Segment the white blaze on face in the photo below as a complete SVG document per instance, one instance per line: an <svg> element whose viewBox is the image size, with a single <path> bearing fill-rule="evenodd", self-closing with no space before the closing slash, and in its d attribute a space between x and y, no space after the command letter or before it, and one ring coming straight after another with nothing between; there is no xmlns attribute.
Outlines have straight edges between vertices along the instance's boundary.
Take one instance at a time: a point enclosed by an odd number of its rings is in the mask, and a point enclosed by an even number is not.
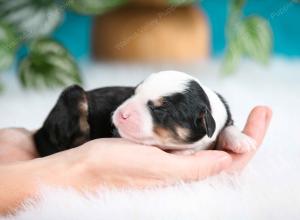
<svg viewBox="0 0 300 220"><path fill-rule="evenodd" d="M153 131L153 122L151 114L147 106L148 101L154 101L158 100L162 97L174 94L175 93L181 93L186 90L188 81L194 79L187 74L181 72L173 71L163 71L156 73L152 74L141 83L137 88L134 95L123 103L113 114L113 123L117 128L121 136L130 140L144 144L159 145L163 144L160 139L157 138Z"/></svg>

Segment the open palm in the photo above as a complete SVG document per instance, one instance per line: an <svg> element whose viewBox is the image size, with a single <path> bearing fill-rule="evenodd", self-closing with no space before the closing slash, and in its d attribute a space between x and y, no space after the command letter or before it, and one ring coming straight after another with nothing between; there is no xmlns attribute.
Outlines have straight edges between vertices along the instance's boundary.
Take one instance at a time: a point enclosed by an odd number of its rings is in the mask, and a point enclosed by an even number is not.
<svg viewBox="0 0 300 220"><path fill-rule="evenodd" d="M176 155L165 152L155 147L136 144L121 138L109 138L107 139L99 139L88 142L79 147L55 154L47 157L47 159L56 158L61 158L61 160L70 160L70 158L85 158L81 161L85 164L85 178L76 179L74 185L79 186L83 186L92 188L102 184L107 186L122 187L132 186L137 188L150 186L167 185L174 183L179 180L189 181L198 180L214 175L222 171L237 171L243 169L256 152L251 152L243 154L236 154L220 150L210 150L200 151L192 155ZM2 143L0 154L0 161L11 162L21 160L29 160L37 157L32 140L32 133L23 130L13 129L5 130L0 131L0 143ZM259 148L266 133L272 114L271 110L266 107L255 107L250 113L243 132L255 139Z"/></svg>

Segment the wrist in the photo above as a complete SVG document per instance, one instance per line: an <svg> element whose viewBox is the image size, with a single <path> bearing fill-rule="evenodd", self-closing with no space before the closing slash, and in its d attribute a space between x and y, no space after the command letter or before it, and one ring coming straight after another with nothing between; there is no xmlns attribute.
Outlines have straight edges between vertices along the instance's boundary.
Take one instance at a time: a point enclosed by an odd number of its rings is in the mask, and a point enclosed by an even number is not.
<svg viewBox="0 0 300 220"><path fill-rule="evenodd" d="M32 164L32 167L35 171L33 175L33 179L35 179L35 183L41 186L43 185L59 187L72 187L76 188L80 187L80 181L85 170L85 163L82 158L78 154L74 154L73 149L67 151L55 154L47 157L41 158L34 160L35 164Z"/></svg>
<svg viewBox="0 0 300 220"><path fill-rule="evenodd" d="M0 207L0 215L3 214L14 211L23 201L29 198L34 198L37 194L41 186L45 185L59 187L71 187L79 189L82 188L83 184L82 179L84 179L82 176L85 170L85 163L75 156L81 154L70 154L62 152L48 157L33 159L33 160L18 162L0 166L0 177L1 181L0 186L0 196L1 200Z"/></svg>
<svg viewBox="0 0 300 220"><path fill-rule="evenodd" d="M31 161L26 161L22 162L18 162L0 166L0 177L1 181L0 186L0 196L1 200L0 207L0 214L3 214L14 211L14 209L18 207L25 199L33 197L36 193L38 189L35 185L35 181L31 175L35 175L37 169L31 169L32 164Z"/></svg>

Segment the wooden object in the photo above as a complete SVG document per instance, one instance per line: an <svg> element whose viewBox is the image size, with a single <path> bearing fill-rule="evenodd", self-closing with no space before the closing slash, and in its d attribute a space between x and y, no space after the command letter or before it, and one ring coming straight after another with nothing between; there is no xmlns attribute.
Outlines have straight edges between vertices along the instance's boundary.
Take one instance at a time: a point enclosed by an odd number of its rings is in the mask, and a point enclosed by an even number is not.
<svg viewBox="0 0 300 220"><path fill-rule="evenodd" d="M210 43L210 37L208 25L206 18L200 9L196 6L172 7L147 7L129 5L103 15L96 17L93 30L93 44L92 48L94 57L97 59L107 60L130 61L163 62L182 62L199 60L207 57L209 53Z"/></svg>

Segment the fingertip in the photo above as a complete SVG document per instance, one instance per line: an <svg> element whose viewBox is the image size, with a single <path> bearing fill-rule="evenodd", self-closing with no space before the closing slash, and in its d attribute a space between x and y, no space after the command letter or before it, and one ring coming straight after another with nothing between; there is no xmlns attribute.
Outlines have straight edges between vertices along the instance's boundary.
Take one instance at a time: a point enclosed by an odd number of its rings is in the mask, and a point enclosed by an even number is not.
<svg viewBox="0 0 300 220"><path fill-rule="evenodd" d="M270 120L273 114L273 112L271 108L272 107L261 105L257 105L259 106L255 106L251 111L249 115L249 116L254 115L260 114L264 116L266 122Z"/></svg>
<svg viewBox="0 0 300 220"><path fill-rule="evenodd" d="M189 181L195 181L199 180L204 179L210 176L216 175L223 171L227 170L230 166L232 161L231 156L227 153L223 151L213 150L202 150L190 156L177 156L177 167L176 172L180 175L182 179Z"/></svg>
<svg viewBox="0 0 300 220"><path fill-rule="evenodd" d="M211 164L213 168L211 171L210 175L214 175L224 170L230 166L232 162L232 158L230 154L224 151L216 150L206 150L204 151L200 151L195 154L195 155L197 158L197 160L206 160L206 164L208 165Z"/></svg>
<svg viewBox="0 0 300 220"><path fill-rule="evenodd" d="M270 121L272 117L272 111L270 107L266 106L257 106L252 109L252 110L249 115L245 126L243 132L254 139L257 143L257 148L261 143L262 141L270 122Z"/></svg>
<svg viewBox="0 0 300 220"><path fill-rule="evenodd" d="M256 149L258 149L262 142L264 138L271 120L273 114L271 108L267 106L255 106L250 113L243 131L244 133L252 138L256 141ZM227 171L239 171L243 169L249 161L255 154L256 150L247 153L241 154L236 154L232 153L231 156L232 157L232 161L231 165Z"/></svg>
<svg viewBox="0 0 300 220"><path fill-rule="evenodd" d="M267 106L264 107L266 112L265 119L265 121L267 125L268 126L270 122L273 115L273 112L271 108Z"/></svg>

